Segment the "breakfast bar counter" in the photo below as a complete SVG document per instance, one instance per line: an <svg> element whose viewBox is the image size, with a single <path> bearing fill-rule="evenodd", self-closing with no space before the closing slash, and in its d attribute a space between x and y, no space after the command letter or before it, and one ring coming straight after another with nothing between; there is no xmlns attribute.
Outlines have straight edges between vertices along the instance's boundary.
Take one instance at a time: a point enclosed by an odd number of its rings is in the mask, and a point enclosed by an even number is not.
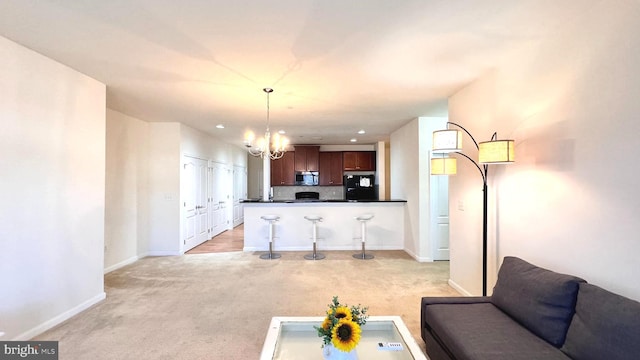
<svg viewBox="0 0 640 360"><path fill-rule="evenodd" d="M304 216L320 216L323 220L318 223L317 242L318 251L337 250L361 250L361 223L354 218L366 214L373 214L373 218L367 222L367 233L366 244L367 250L404 250L404 234L405 200L360 200L356 201L336 200L326 200L304 201L287 200L285 201L244 201L244 251L269 251L269 223L260 218L266 215L277 215L279 219L274 226L274 251L303 251L312 249L312 225Z"/></svg>

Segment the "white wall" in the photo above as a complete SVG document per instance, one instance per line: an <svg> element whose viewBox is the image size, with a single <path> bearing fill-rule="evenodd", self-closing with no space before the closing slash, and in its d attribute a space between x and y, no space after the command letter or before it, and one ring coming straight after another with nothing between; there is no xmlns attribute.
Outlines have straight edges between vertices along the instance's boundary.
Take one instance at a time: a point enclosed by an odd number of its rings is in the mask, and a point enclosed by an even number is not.
<svg viewBox="0 0 640 360"><path fill-rule="evenodd" d="M405 207L405 250L415 258L419 257L420 226L419 211L420 207L419 200L419 178L416 176L420 158L419 147L418 120L416 118L390 135L390 197L394 199L404 199L408 201Z"/></svg>
<svg viewBox="0 0 640 360"><path fill-rule="evenodd" d="M109 272L134 261L148 253L149 249L149 195L148 191L149 183L149 124L145 122L107 108L106 119L106 184L105 231L105 272Z"/></svg>
<svg viewBox="0 0 640 360"><path fill-rule="evenodd" d="M489 186L490 290L494 283L496 269L505 255L519 256L535 264L558 271L578 275L590 282L640 301L640 269L638 265L640 222L636 219L640 211L640 190L638 186L640 149L638 144L640 104L637 97L640 92L640 37L636 36L639 29L640 3L630 1L596 2L570 20L559 23L550 36L526 43L496 69L450 98L450 119L467 127L478 140L488 140L494 130L502 138L514 138L516 142L516 164L490 167ZM451 247L451 280L470 294L481 294L481 183L476 169L458 164L458 175L450 179ZM465 211L457 211L458 200L466 204Z"/></svg>
<svg viewBox="0 0 640 360"><path fill-rule="evenodd" d="M149 255L177 255L181 253L180 236L180 165L181 161L180 142L180 123L149 123L149 233Z"/></svg>
<svg viewBox="0 0 640 360"><path fill-rule="evenodd" d="M181 148L182 154L214 161L220 163L227 164L231 167L235 166L247 167L247 151L243 148L222 141L208 134L185 125L182 123L180 128L181 134Z"/></svg>
<svg viewBox="0 0 640 360"><path fill-rule="evenodd" d="M421 117L413 120L390 135L390 198L395 199L403 199L407 200L405 219L405 250L419 261L433 261L432 248L430 240L430 182L431 178L430 171L429 153L432 141L432 131L444 128L446 123L446 117Z"/></svg>
<svg viewBox="0 0 640 360"><path fill-rule="evenodd" d="M387 166L389 162L388 149L388 142L380 141L376 143L376 183L378 187L378 199L384 200L388 200L389 198L387 191L388 187L388 170Z"/></svg>
<svg viewBox="0 0 640 360"><path fill-rule="evenodd" d="M2 340L26 340L54 326L103 299L103 272L105 161L105 85L8 40L0 36L0 121L2 125L0 133L0 202L0 289L0 332L6 332Z"/></svg>

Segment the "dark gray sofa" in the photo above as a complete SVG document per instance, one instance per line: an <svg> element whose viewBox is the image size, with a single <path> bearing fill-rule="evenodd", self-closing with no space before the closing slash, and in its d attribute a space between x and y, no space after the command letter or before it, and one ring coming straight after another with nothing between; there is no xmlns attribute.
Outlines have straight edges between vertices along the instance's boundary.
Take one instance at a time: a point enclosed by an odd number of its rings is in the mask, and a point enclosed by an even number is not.
<svg viewBox="0 0 640 360"><path fill-rule="evenodd" d="M421 333L426 345L427 354L431 360L451 359L460 360L472 359L511 360L559 359L594 360L640 359L640 303L615 294L593 285L577 277L558 273L538 267L516 257L505 257L498 274L498 279L491 297L423 297L421 305Z"/></svg>

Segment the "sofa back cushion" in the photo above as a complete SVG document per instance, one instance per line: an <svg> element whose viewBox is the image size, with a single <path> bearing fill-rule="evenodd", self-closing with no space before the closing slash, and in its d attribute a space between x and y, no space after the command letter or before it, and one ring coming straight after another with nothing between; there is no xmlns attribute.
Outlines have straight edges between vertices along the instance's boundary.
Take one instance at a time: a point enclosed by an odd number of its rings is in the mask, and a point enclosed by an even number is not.
<svg viewBox="0 0 640 360"><path fill-rule="evenodd" d="M615 294L591 284L580 284L575 314L568 330L566 341L561 350L574 359L578 360L605 359L617 360L626 359L638 359L640 355L640 302L635 301Z"/></svg>
<svg viewBox="0 0 640 360"><path fill-rule="evenodd" d="M575 310L576 299L579 285L583 280L573 276L562 274L538 267L516 257L505 257L498 274L498 278L491 297L492 303L535 334L556 347L562 346L565 340L567 330Z"/></svg>

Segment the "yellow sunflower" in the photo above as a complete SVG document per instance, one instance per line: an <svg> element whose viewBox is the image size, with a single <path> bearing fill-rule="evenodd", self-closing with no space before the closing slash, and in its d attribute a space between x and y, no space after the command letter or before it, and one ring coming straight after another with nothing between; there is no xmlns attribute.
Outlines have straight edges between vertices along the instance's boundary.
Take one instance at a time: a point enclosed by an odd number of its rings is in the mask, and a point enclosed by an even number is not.
<svg viewBox="0 0 640 360"><path fill-rule="evenodd" d="M338 324L332 329L332 343L336 349L340 350L344 352L348 352L354 349L358 343L360 339L361 335L361 329L359 325L353 321L349 320L343 318L339 320Z"/></svg>
<svg viewBox="0 0 640 360"><path fill-rule="evenodd" d="M352 319L352 313L350 309L348 307L344 306L337 306L335 310L335 318L340 319L348 319L350 322Z"/></svg>
<svg viewBox="0 0 640 360"><path fill-rule="evenodd" d="M329 330L332 325L332 321L327 317L328 318L325 318L321 326L322 326L322 329L327 330Z"/></svg>

